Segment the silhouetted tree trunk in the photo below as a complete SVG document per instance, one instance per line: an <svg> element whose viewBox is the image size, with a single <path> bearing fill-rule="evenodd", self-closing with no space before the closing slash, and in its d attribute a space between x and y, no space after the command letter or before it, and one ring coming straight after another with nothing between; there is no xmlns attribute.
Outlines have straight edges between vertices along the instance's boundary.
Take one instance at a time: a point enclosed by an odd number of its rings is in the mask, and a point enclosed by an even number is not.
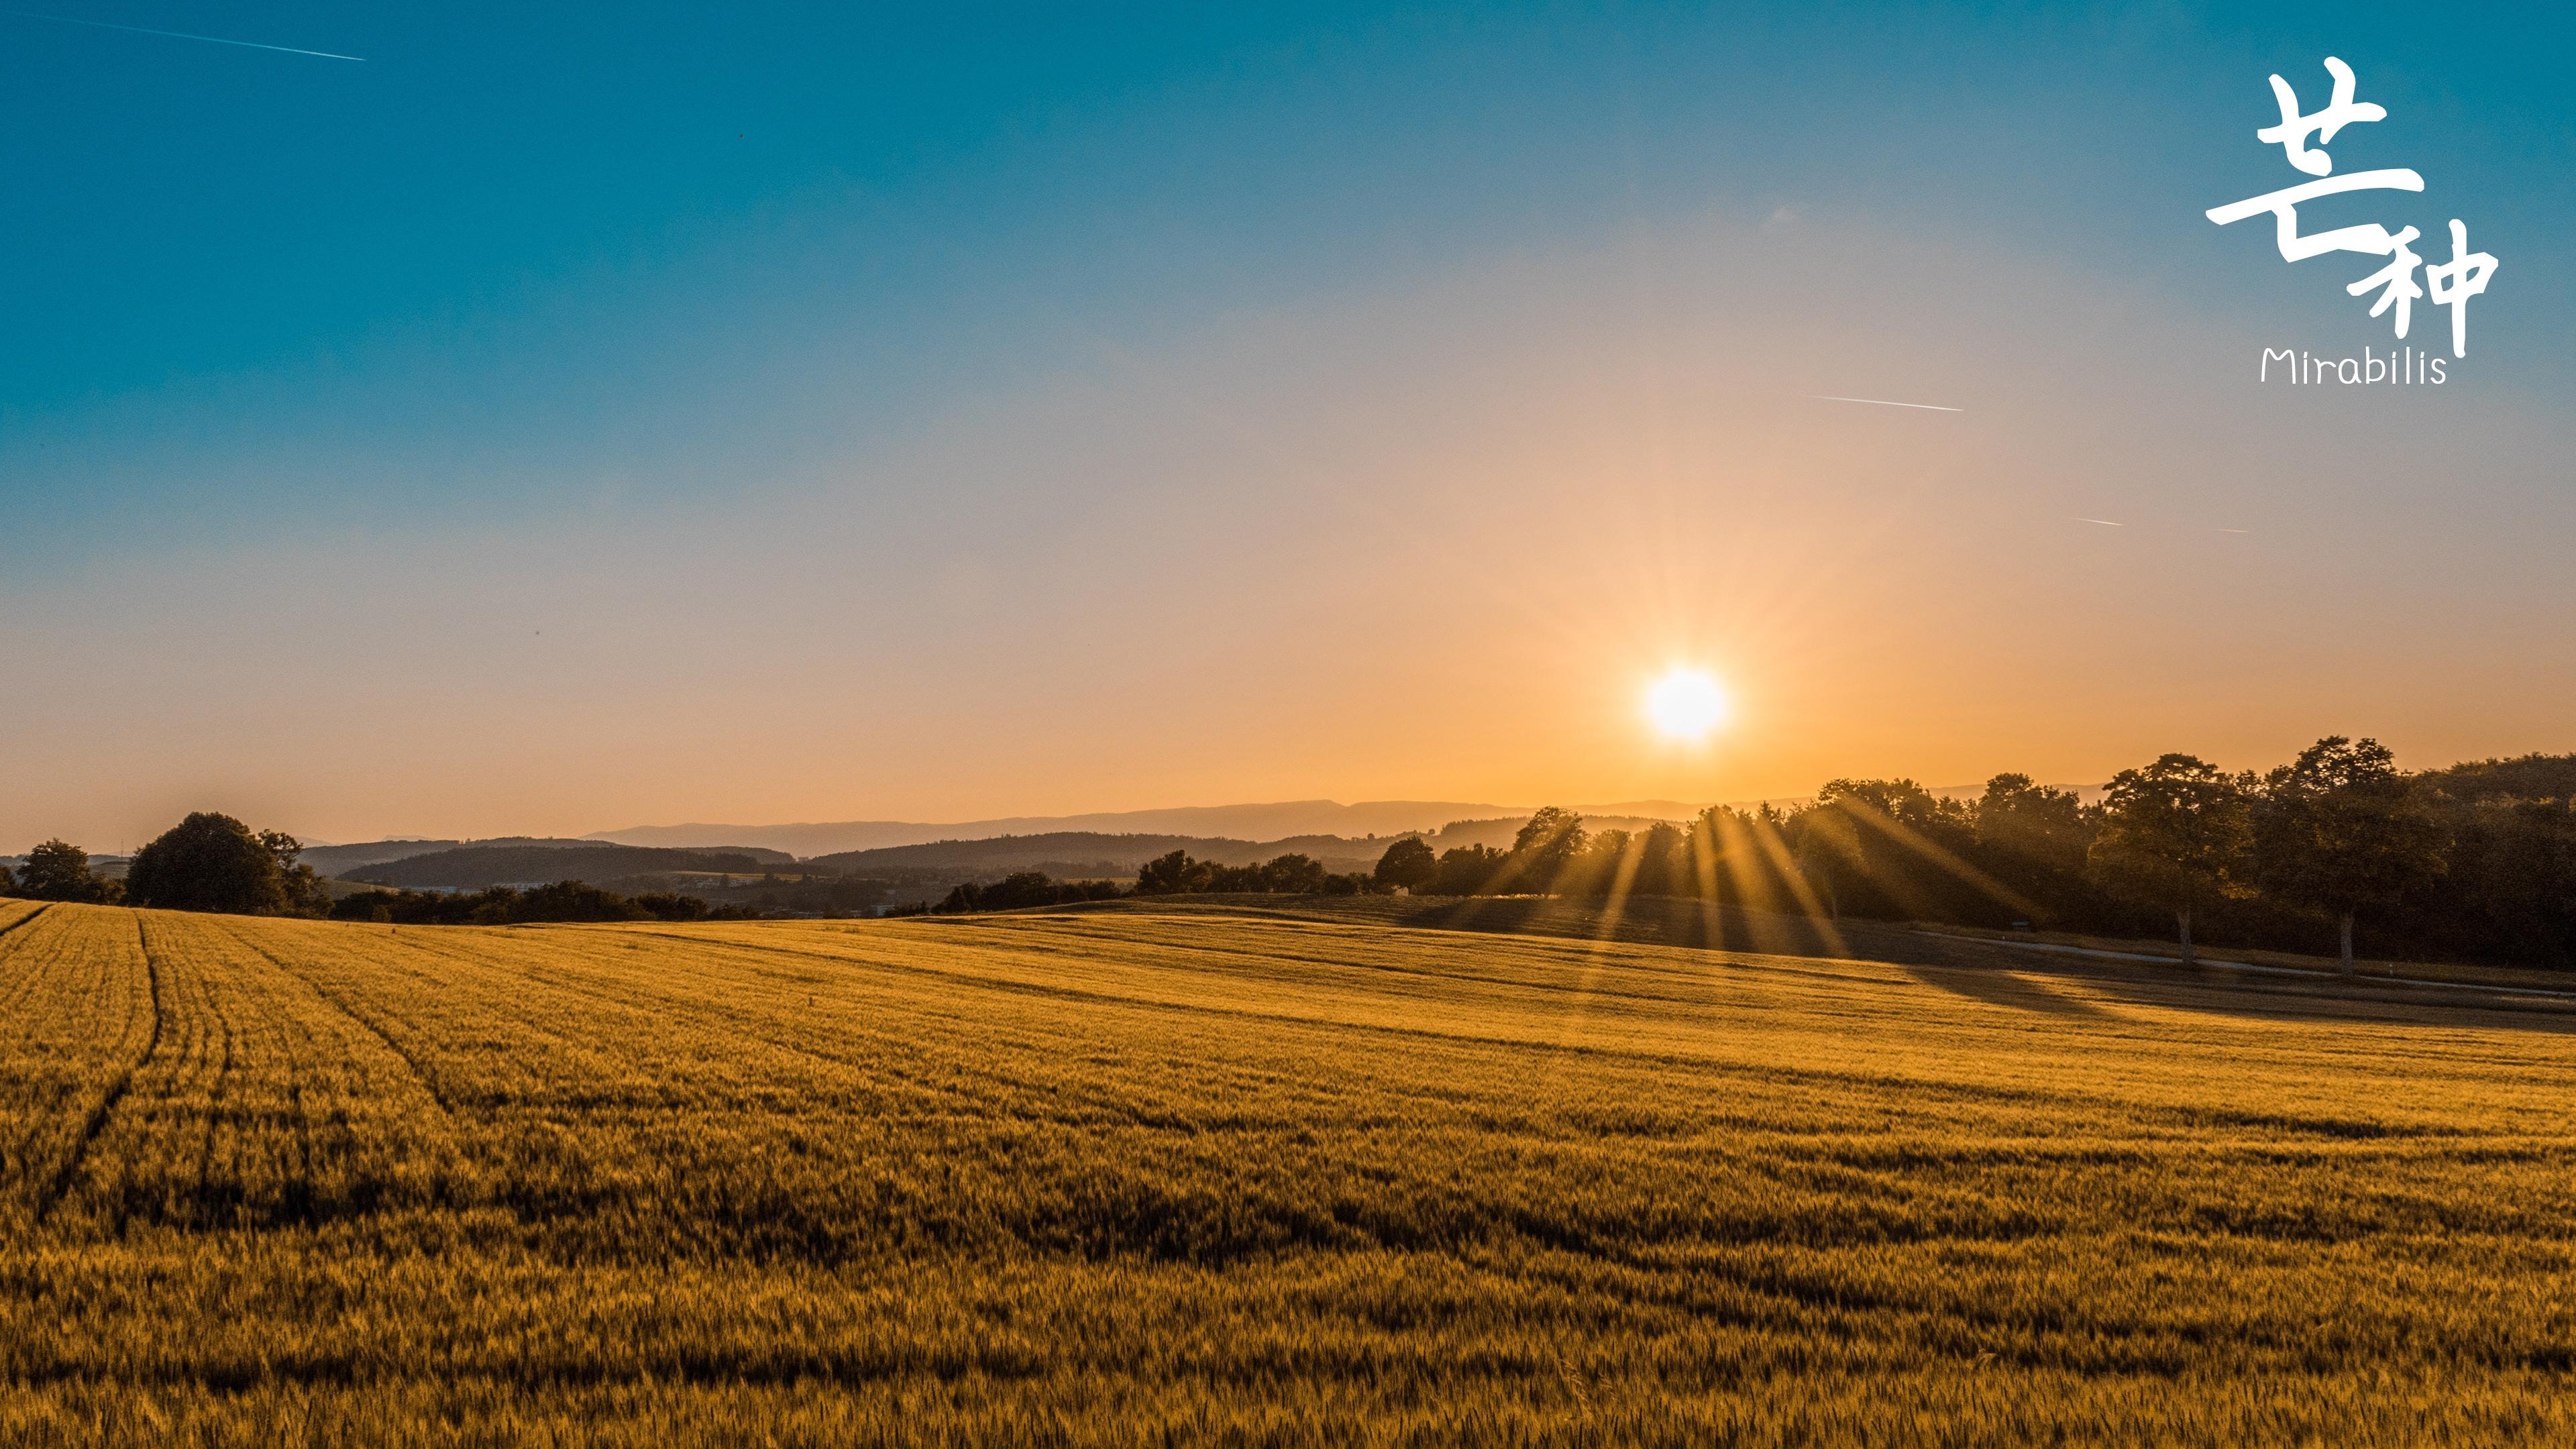
<svg viewBox="0 0 2576 1449"><path fill-rule="evenodd" d="M2346 911L2339 914L2340 946L2340 970L2343 975L2349 976L2355 973L2356 967L2353 946L2353 935L2354 913Z"/></svg>
<svg viewBox="0 0 2576 1449"><path fill-rule="evenodd" d="M2190 903L2186 903L2177 910L2182 963L2186 966L2193 965L2195 960L2192 938L2192 923L2193 909Z"/></svg>

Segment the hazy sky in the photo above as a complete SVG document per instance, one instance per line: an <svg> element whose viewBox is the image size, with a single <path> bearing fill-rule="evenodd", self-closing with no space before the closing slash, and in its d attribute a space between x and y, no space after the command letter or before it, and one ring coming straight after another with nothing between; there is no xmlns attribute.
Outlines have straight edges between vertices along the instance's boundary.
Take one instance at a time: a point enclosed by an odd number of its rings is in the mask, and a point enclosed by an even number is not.
<svg viewBox="0 0 2576 1449"><path fill-rule="evenodd" d="M2327 732L2379 735L2409 764L2576 745L2576 361L2570 361L2576 26L2537 7L1934 7L1014 10L559 5L402 7L59 0L61 16L361 56L354 62L0 15L0 849L57 833L113 850L203 807L324 838L583 831L676 820L938 819L1285 798L1716 799L1801 792L1836 773L2093 781L2169 748L2259 766ZM2337 171L2413 166L2428 186L2314 207L2322 224L2413 223L2438 262L2454 215L2502 265L2442 388L2258 386L2264 346L2346 357L2393 340L2344 289L2377 259L2280 260L2265 221L2213 227L2204 209L2305 179L2251 133L2276 119L2267 73L2322 107L2332 53L2390 115L2335 139ZM1705 748L1659 744L1638 711L1643 683L1676 660L1722 677L1738 714ZM2419 302L2410 342L2443 348L2449 314ZM1815 401L1813 393L1941 403L1941 413Z"/></svg>

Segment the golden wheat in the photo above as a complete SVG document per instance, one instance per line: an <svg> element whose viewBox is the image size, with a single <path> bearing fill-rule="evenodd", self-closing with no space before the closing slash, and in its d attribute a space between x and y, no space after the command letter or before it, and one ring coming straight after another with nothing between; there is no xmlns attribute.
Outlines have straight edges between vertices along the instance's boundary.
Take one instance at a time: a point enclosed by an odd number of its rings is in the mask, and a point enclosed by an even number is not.
<svg viewBox="0 0 2576 1449"><path fill-rule="evenodd" d="M1305 920L1203 909L874 922L463 929L254 920L0 902L0 1435L19 1443L230 1444L1142 1443L1913 1444L2565 1443L2576 1438L2576 1307L2566 1290L2576 1219L2575 1045L2564 1014L2289 994L2137 971L2044 975L2009 965L1828 959L1585 939L1405 929L1370 912Z"/></svg>

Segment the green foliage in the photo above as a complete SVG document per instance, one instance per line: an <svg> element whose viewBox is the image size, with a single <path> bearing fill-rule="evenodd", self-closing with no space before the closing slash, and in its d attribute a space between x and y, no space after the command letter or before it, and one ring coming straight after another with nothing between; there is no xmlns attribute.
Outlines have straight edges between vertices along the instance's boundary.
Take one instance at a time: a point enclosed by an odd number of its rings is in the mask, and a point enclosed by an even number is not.
<svg viewBox="0 0 2576 1449"><path fill-rule="evenodd" d="M1639 837L1626 829L1612 828L1586 833L1579 848L1554 877L1553 888L1556 893L1579 896L1604 896L1633 890L1641 853Z"/></svg>
<svg viewBox="0 0 2576 1449"><path fill-rule="evenodd" d="M1212 866L1208 890L1302 894L1313 894L1322 892L1328 872L1322 864L1301 853L1287 853L1255 866L1236 867Z"/></svg>
<svg viewBox="0 0 2576 1449"><path fill-rule="evenodd" d="M1992 777L1974 802L1942 798L1910 779L1835 779L1801 809L1711 807L1686 824L1590 833L1573 813L1551 806L1520 827L1512 851L1398 840L1383 855L1369 887L1433 897L1549 893L1583 897L1688 896L1726 908L2000 927L2017 921L2108 935L2145 935L2172 921L2196 938L2311 952L2330 938L2337 899L2348 903L2383 954L2576 965L2576 806L2567 796L2525 801L2506 792L2515 787L2576 789L2576 757L2530 757L2405 777L2375 744L2326 741L2263 783L2178 753L2120 774L2100 807L2015 772ZM1342 888L1274 884L1263 866L1220 867L1175 850L1139 872L1138 894ZM2316 870L2330 853L2343 877L2330 884Z"/></svg>
<svg viewBox="0 0 2576 1449"><path fill-rule="evenodd" d="M1016 872L993 884L960 883L932 911L945 914L1016 909L1115 898L1123 893L1114 881L1056 881L1040 871Z"/></svg>
<svg viewBox="0 0 2576 1449"><path fill-rule="evenodd" d="M2501 794L2453 798L2436 775L2426 785L2446 838L2445 871L2436 879L2420 882L2388 928L2393 939L2456 955L2576 967L2576 797L2523 799Z"/></svg>
<svg viewBox="0 0 2576 1449"><path fill-rule="evenodd" d="M1659 821L1649 827L1638 841L1639 859L1632 888L1639 893L1670 895L1695 894L1695 881L1689 866L1688 839L1681 827L1670 822Z"/></svg>
<svg viewBox="0 0 2576 1449"><path fill-rule="evenodd" d="M1145 895L1221 893L1349 894L1373 884L1369 876L1333 876L1321 862L1301 853L1286 853L1260 864L1236 866L1197 860L1180 849L1146 863L1140 870L1134 893Z"/></svg>
<svg viewBox="0 0 2576 1449"><path fill-rule="evenodd" d="M1640 833L1616 828L1587 833L1580 849L1556 876L1555 889L1560 894L1595 897L1616 897L1696 894L1687 839L1680 827L1659 821Z"/></svg>
<svg viewBox="0 0 2576 1449"><path fill-rule="evenodd" d="M275 831L256 833L228 814L196 812L139 850L127 869L126 892L131 903L156 908L254 915L317 914L327 908L328 896L309 867L296 863L302 846L294 837Z"/></svg>
<svg viewBox="0 0 2576 1449"><path fill-rule="evenodd" d="M2395 768L2391 751L2371 739L2354 742L2339 736L2323 739L2268 776L2254 820L2255 857L2263 887L2296 904L2335 914L2347 924L2357 913L2397 903L2411 889L2442 870L2446 833L2421 792Z"/></svg>
<svg viewBox="0 0 2576 1449"><path fill-rule="evenodd" d="M2190 912L2203 899L2243 892L2251 842L2251 777L2229 775L2195 756L2170 752L2149 765L2121 771L2107 786L2100 827L2090 857L2101 878L2115 891L2178 913L2188 939Z"/></svg>
<svg viewBox="0 0 2576 1449"><path fill-rule="evenodd" d="M256 838L277 863L284 914L318 916L327 914L331 900L330 892L314 869L298 859L303 848L295 837L278 831L260 831Z"/></svg>
<svg viewBox="0 0 2576 1449"><path fill-rule="evenodd" d="M2317 950L2342 914L2379 955L2576 966L2576 755L2473 762L2410 777L2373 741L2325 740L2260 783L2179 754L2121 774L2101 807L2013 772L1994 776L1974 802L1944 799L1910 779L1835 779L1803 808L1709 808L1687 823L1591 833L1574 813L1550 806L1519 827L1512 850L1395 840L1367 876L1338 876L1304 853L1237 867L1196 859L1183 847L1144 863L1133 888L1141 896L1236 892L1338 895L1401 889L1426 897L1555 893L1588 898L1682 896L1725 908L1987 926L2023 922L2106 935L2149 934L2164 911L2202 937L2300 951ZM851 914L919 886L920 910L958 878L952 867L886 865L926 877L781 883L754 903L759 912ZM1098 898L1029 869L1045 888L984 881L941 902L954 911ZM279 863L275 913L321 914L323 893L286 836L253 836ZM40 862L0 888L65 900L115 899L119 883ZM484 893L484 920L520 920L527 908ZM453 906L401 908L416 919L467 919ZM224 845L260 873L232 821ZM1081 875L1080 861L1045 859L1056 877ZM143 872L156 901L165 885L157 858ZM946 843L917 850L990 849L991 842ZM256 886L235 900L270 899Z"/></svg>
<svg viewBox="0 0 2576 1449"><path fill-rule="evenodd" d="M1466 896L1484 893L1500 876L1509 857L1506 853L1481 844L1447 848L1440 855L1432 879L1417 893L1448 896Z"/></svg>
<svg viewBox="0 0 2576 1449"><path fill-rule="evenodd" d="M2519 757L2464 762L2426 773L2422 780L2444 798L2462 802L2576 799L2576 754L2550 755L2535 753Z"/></svg>
<svg viewBox="0 0 2576 1449"><path fill-rule="evenodd" d="M1437 859L1431 847L1419 837L1407 836L1392 842L1376 864L1373 874L1376 885L1382 890L1417 889L1428 884L1437 873Z"/></svg>
<svg viewBox="0 0 2576 1449"><path fill-rule="evenodd" d="M1855 812L1842 800L1830 797L1798 816L1794 832L1796 843L1794 858L1801 874L1824 894L1830 913L1839 917L1844 897L1871 882L1869 855L1863 843L1860 824Z"/></svg>
<svg viewBox="0 0 2576 1449"><path fill-rule="evenodd" d="M1977 853L1972 811L1964 803L1933 795L1912 779L1836 779L1825 784L1816 803L1786 826L1796 841L1799 866L1834 906L1867 915L1943 920L1987 918L2015 895L1970 864Z"/></svg>
<svg viewBox="0 0 2576 1449"><path fill-rule="evenodd" d="M1522 892L1546 893L1557 889L1559 880L1585 848L1586 835L1579 816L1558 806L1541 807L1518 831L1503 871L1497 878L1499 888Z"/></svg>
<svg viewBox="0 0 2576 1449"><path fill-rule="evenodd" d="M328 909L334 919L421 925L502 925L556 922L677 921L751 918L755 913L739 907L712 909L704 899L670 893L649 893L631 897L576 881L565 881L524 890L499 886L468 894L382 889L345 896Z"/></svg>
<svg viewBox="0 0 2576 1449"><path fill-rule="evenodd" d="M104 903L120 899L123 890L119 882L94 874L87 851L59 839L50 839L33 848L15 876L13 892L24 897L50 901Z"/></svg>
<svg viewBox="0 0 2576 1449"><path fill-rule="evenodd" d="M1196 861L1184 850L1176 849L1145 864L1140 870L1135 889L1140 894L1171 894L1206 890L1209 868L1205 863Z"/></svg>
<svg viewBox="0 0 2576 1449"><path fill-rule="evenodd" d="M1972 812L1973 833L1984 855L2011 877L2063 886L2080 876L2086 864L2092 833L2076 793L2039 785L2027 774L2005 773L1991 777Z"/></svg>

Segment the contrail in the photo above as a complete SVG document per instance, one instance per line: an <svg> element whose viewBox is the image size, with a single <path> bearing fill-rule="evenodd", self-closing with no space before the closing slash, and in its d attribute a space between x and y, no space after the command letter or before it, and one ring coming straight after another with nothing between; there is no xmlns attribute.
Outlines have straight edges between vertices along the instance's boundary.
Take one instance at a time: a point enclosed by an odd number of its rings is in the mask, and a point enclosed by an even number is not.
<svg viewBox="0 0 2576 1449"><path fill-rule="evenodd" d="M1824 395L1805 395L1814 400L1826 400L1949 412L1965 412L1963 408L1895 401Z"/></svg>
<svg viewBox="0 0 2576 1449"><path fill-rule="evenodd" d="M173 38L180 38L283 53L363 62L365 58L349 55L142 27L31 12L5 10L0 13L10 16Z"/></svg>
<svg viewBox="0 0 2576 1449"><path fill-rule="evenodd" d="M2076 517L2071 520L2103 526L2114 527L2125 527L2125 523L2086 517Z"/></svg>

